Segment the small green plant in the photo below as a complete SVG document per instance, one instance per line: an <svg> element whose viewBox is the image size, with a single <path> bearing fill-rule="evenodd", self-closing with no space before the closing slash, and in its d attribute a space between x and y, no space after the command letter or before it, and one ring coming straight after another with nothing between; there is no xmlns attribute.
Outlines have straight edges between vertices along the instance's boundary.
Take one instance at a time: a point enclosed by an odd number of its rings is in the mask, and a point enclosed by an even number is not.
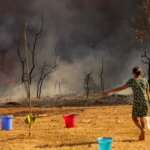
<svg viewBox="0 0 150 150"><path fill-rule="evenodd" d="M31 128L33 123L35 122L36 118L33 114L28 114L25 118L25 122L29 127L29 136L31 136Z"/></svg>

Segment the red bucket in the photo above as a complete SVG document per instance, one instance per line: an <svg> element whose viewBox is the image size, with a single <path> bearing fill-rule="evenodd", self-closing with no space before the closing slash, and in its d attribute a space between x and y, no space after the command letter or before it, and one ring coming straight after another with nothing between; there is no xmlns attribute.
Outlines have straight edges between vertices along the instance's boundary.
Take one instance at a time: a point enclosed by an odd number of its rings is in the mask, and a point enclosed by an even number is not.
<svg viewBox="0 0 150 150"><path fill-rule="evenodd" d="M74 128L75 126L75 114L70 114L72 115L66 115L64 116L64 120L66 128Z"/></svg>

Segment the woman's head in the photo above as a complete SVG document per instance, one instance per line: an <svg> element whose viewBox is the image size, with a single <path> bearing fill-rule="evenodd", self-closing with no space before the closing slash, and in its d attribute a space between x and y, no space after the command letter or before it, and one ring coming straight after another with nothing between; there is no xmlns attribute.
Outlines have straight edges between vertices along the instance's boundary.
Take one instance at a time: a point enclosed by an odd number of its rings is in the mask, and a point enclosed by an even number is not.
<svg viewBox="0 0 150 150"><path fill-rule="evenodd" d="M137 66L133 68L132 72L135 78L136 77L137 78L142 75L142 69L139 67Z"/></svg>

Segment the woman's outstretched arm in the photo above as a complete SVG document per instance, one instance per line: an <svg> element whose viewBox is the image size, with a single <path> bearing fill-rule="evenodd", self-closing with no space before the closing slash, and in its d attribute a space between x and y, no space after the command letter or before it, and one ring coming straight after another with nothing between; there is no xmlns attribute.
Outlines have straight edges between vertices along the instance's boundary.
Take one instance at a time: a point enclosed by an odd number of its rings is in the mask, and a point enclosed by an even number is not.
<svg viewBox="0 0 150 150"><path fill-rule="evenodd" d="M122 86L120 86L120 87L109 90L103 93L104 95L109 96L116 92L119 92L128 88L128 85L126 84Z"/></svg>

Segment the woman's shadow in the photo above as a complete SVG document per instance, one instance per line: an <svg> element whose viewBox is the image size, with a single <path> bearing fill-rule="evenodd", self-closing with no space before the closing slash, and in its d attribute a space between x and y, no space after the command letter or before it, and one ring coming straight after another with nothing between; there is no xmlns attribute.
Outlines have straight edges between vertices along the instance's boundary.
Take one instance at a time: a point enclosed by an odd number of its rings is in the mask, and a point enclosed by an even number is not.
<svg viewBox="0 0 150 150"><path fill-rule="evenodd" d="M133 139L126 139L124 140L116 140L116 142L121 142L130 143L135 142L139 142L139 140Z"/></svg>

